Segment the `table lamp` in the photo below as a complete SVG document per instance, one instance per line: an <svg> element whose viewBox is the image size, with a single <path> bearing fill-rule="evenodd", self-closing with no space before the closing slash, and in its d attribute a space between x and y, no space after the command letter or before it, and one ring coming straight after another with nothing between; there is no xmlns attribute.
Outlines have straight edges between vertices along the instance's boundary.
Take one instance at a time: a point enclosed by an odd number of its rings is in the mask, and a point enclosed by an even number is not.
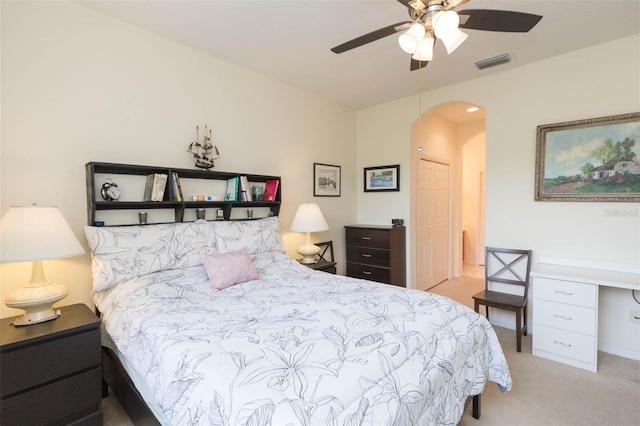
<svg viewBox="0 0 640 426"><path fill-rule="evenodd" d="M72 257L82 255L85 251L60 212L56 207L42 207L35 205L31 206L12 206L2 218L0 222L0 263L32 261L32 271L30 283L6 297L5 304L11 308L21 309L27 312L23 316L16 319L14 325L19 326L36 324L57 318L58 314L52 309L52 305L68 295L68 288L62 285L49 282L45 277L42 261L46 260Z"/></svg>
<svg viewBox="0 0 640 426"><path fill-rule="evenodd" d="M296 251L303 256L302 264L311 264L316 262L314 256L318 254L321 249L317 246L311 243L310 238L310 233L328 230L329 226L324 217L318 205L314 203L304 203L299 205L289 230L296 232L306 232L306 243L300 246Z"/></svg>

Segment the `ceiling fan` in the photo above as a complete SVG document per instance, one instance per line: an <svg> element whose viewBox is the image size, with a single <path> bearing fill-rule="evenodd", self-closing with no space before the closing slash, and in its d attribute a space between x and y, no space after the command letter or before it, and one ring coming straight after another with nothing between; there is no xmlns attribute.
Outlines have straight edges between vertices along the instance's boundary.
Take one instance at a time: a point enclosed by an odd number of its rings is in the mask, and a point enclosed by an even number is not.
<svg viewBox="0 0 640 426"><path fill-rule="evenodd" d="M470 9L455 11L455 8L469 2L471 0L396 0L407 8L412 21L400 22L374 31L341 44L331 49L335 53L339 54L402 31L398 41L402 49L411 55L411 71L425 67L433 57L433 49L436 39L441 40L449 54L462 44L468 35L459 28L503 32L528 32L541 20L542 16L521 12L485 9Z"/></svg>

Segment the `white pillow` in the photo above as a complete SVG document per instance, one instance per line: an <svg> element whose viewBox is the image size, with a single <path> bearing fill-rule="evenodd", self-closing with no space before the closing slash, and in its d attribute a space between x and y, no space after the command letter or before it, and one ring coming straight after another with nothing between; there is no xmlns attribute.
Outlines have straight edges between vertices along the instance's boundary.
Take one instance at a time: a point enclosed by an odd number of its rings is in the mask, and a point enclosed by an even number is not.
<svg viewBox="0 0 640 426"><path fill-rule="evenodd" d="M195 222L134 226L100 227L85 226L85 233L92 255L93 293L103 291L114 287L120 283L150 273L167 270L202 265L202 255L216 252L216 241L213 227L203 220Z"/></svg>
<svg viewBox="0 0 640 426"><path fill-rule="evenodd" d="M285 253L284 247L280 233L279 222L278 217L275 216L256 220L240 221L215 221L209 222L214 226L218 250L221 252L236 251L246 248L248 254L252 255L265 252L276 252Z"/></svg>

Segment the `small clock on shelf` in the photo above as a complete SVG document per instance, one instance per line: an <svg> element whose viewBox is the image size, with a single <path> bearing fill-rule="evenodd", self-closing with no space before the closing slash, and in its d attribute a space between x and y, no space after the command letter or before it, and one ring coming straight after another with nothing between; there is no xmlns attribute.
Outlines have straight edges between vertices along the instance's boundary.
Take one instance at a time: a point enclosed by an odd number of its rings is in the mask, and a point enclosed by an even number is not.
<svg viewBox="0 0 640 426"><path fill-rule="evenodd" d="M109 201L117 201L120 196L120 191L116 183L112 181L109 177L103 184L101 190L101 195L104 200Z"/></svg>

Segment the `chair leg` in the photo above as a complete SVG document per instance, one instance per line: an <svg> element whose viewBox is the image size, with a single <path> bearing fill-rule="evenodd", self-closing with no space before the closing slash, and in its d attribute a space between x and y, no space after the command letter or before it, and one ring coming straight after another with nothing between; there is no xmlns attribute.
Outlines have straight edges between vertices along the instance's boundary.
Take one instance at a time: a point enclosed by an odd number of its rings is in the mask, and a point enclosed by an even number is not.
<svg viewBox="0 0 640 426"><path fill-rule="evenodd" d="M516 314L516 324L517 344L517 352L521 352L521 340L522 332L521 315L521 311L517 309Z"/></svg>
<svg viewBox="0 0 640 426"><path fill-rule="evenodd" d="M524 322L523 335L526 336L527 336L528 329L527 322L527 309L526 304L523 308L523 324Z"/></svg>
<svg viewBox="0 0 640 426"><path fill-rule="evenodd" d="M474 299L474 308L475 312L479 313L479 301L476 299Z"/></svg>

